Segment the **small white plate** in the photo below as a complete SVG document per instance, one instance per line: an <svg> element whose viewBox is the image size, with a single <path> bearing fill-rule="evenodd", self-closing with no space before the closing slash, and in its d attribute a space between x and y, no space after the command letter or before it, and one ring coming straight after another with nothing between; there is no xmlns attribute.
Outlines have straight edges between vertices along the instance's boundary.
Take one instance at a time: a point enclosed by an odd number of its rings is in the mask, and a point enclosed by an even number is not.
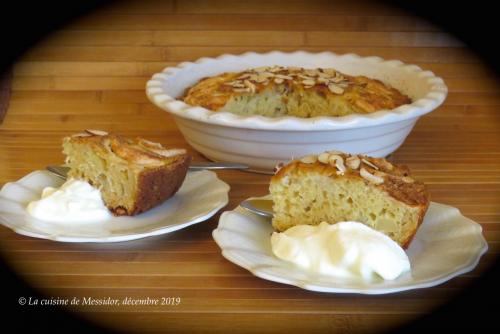
<svg viewBox="0 0 500 334"><path fill-rule="evenodd" d="M213 237L222 250L223 256L230 261L252 272L255 276L272 281L297 286L303 289L322 292L339 293L383 294L438 285L454 277L470 271L477 265L481 256L487 251L488 247L482 233L482 229L480 225L465 217L454 207L432 202L421 226L407 251L412 267L411 273L407 273L392 281L377 281L369 282L316 275L310 273L288 262L274 256L271 249L270 236L273 230L269 219L260 217L239 207L232 211L226 211L221 215L218 226L213 232Z"/></svg>
<svg viewBox="0 0 500 334"><path fill-rule="evenodd" d="M203 221L209 218L228 203L229 185L217 178L215 173L207 171L188 172L183 184L176 194L159 206L141 214L131 217L114 217L104 222L84 224L65 224L41 221L33 218L26 212L26 207L29 202L40 198L42 189L48 186L58 187L63 183L61 179L46 171L35 171L15 182L5 184L0 191L0 223L20 234L63 242L117 242L131 240L168 233L172 232Z"/></svg>

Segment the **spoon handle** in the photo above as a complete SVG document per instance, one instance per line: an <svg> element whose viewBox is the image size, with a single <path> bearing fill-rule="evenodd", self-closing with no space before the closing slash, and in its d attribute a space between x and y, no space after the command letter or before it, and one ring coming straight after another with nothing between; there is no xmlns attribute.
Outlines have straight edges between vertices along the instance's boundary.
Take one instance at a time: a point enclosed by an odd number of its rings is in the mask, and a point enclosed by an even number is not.
<svg viewBox="0 0 500 334"><path fill-rule="evenodd" d="M265 217L272 218L274 214L273 211L273 201L270 199L247 199L240 203L240 206L245 209L258 215Z"/></svg>
<svg viewBox="0 0 500 334"><path fill-rule="evenodd" d="M189 166L189 170L193 171L202 170L218 170L231 169L242 170L250 168L247 165L235 163L221 163L216 162L212 163L205 163L193 164ZM52 165L46 167L47 170L60 177L66 179L69 171L69 167Z"/></svg>
<svg viewBox="0 0 500 334"><path fill-rule="evenodd" d="M189 170L222 170L227 169L244 170L249 168L249 166L243 164L237 163L232 163L212 162L207 162L209 163L204 163L192 164L189 166Z"/></svg>
<svg viewBox="0 0 500 334"><path fill-rule="evenodd" d="M68 174L70 167L60 166L51 165L46 167L47 170L57 176L63 179L66 179L67 177L67 172Z"/></svg>

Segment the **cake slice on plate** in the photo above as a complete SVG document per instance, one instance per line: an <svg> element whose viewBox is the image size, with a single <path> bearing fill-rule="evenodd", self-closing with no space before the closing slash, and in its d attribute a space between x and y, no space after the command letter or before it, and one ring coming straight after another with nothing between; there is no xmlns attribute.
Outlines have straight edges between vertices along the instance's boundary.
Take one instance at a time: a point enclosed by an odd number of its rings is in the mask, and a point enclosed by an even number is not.
<svg viewBox="0 0 500 334"><path fill-rule="evenodd" d="M98 130L85 130L85 132L63 138L63 152L66 156L66 164L71 168L68 177L86 180L92 185L100 190L104 202L110 211L117 215L135 215L154 207L174 195L183 183L191 159L184 149L166 149L161 144L152 142L141 138L130 139Z"/></svg>
<svg viewBox="0 0 500 334"><path fill-rule="evenodd" d="M385 159L346 154L341 152L332 151L316 155L310 155L293 161L278 170L271 180L270 190L273 200L274 217L272 223L276 231L284 231L292 226L305 224L317 225L324 221L331 223L343 221L358 221L386 234L403 247L407 247L411 241L423 219L429 204L429 194L424 184L412 178L408 167L401 165L394 165Z"/></svg>

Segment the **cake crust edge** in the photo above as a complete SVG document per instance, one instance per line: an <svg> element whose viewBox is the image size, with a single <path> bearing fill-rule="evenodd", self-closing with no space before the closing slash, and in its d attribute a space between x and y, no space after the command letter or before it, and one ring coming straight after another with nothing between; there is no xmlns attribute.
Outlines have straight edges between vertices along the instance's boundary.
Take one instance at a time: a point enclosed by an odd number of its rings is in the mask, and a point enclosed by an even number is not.
<svg viewBox="0 0 500 334"><path fill-rule="evenodd" d="M191 159L189 155L184 155L178 157L176 162L166 168L165 167L148 169L141 172L137 181L137 193L133 208L127 211L124 207L109 208L116 216L126 215L133 216L153 208L172 197L180 188L186 176Z"/></svg>

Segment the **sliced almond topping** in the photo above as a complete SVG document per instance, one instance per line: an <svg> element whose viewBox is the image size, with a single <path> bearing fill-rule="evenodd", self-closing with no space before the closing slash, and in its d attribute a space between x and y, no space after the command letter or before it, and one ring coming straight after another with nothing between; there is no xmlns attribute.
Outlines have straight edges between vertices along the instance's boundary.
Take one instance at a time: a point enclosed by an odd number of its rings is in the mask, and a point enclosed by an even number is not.
<svg viewBox="0 0 500 334"><path fill-rule="evenodd" d="M340 155L344 153L342 151L334 150L329 150L331 151L326 151L330 154L333 154Z"/></svg>
<svg viewBox="0 0 500 334"><path fill-rule="evenodd" d="M148 165L155 166L162 165L163 163L161 159L155 157L151 157L146 155L137 155L130 159L130 161L142 165Z"/></svg>
<svg viewBox="0 0 500 334"><path fill-rule="evenodd" d="M344 80L344 78L342 77L335 77L331 79L331 81L338 84L339 83L343 82Z"/></svg>
<svg viewBox="0 0 500 334"><path fill-rule="evenodd" d="M346 168L344 164L343 160L337 160L336 163L336 167L338 170L338 174L339 172L342 176L346 171Z"/></svg>
<svg viewBox="0 0 500 334"><path fill-rule="evenodd" d="M332 93L340 95L344 93L344 89L335 84L328 84L328 88Z"/></svg>
<svg viewBox="0 0 500 334"><path fill-rule="evenodd" d="M162 145L159 143L154 142L144 139L141 138L139 141L139 143L147 148L160 149L160 150L164 149Z"/></svg>
<svg viewBox="0 0 500 334"><path fill-rule="evenodd" d="M307 75L312 76L316 76L320 73L317 70L313 69L305 69L304 72Z"/></svg>
<svg viewBox="0 0 500 334"><path fill-rule="evenodd" d="M113 140L110 144L112 152L123 159L139 164L144 165L160 165L164 163L159 157L148 150L142 149L138 147L133 147L120 140Z"/></svg>
<svg viewBox="0 0 500 334"><path fill-rule="evenodd" d="M79 133L71 135L72 138L81 137L88 137L92 136L91 134L87 133Z"/></svg>
<svg viewBox="0 0 500 334"><path fill-rule="evenodd" d="M300 161L307 164L311 164L316 162L317 160L317 156L315 155L309 155L301 158Z"/></svg>
<svg viewBox="0 0 500 334"><path fill-rule="evenodd" d="M329 159L330 155L328 152L323 152L325 153L321 153L318 157L318 161L324 164L328 164L329 163Z"/></svg>
<svg viewBox="0 0 500 334"><path fill-rule="evenodd" d="M258 67L253 69L253 71L258 72L263 72L269 70L269 67L267 66L261 66L263 67Z"/></svg>
<svg viewBox="0 0 500 334"><path fill-rule="evenodd" d="M328 161L329 161L330 165L335 166L337 169L341 174L345 173L346 169L345 167L343 158L340 155L336 154L330 154Z"/></svg>
<svg viewBox="0 0 500 334"><path fill-rule="evenodd" d="M243 82L238 80L233 80L235 81L232 81L224 83L224 85L226 85L239 88L244 86Z"/></svg>
<svg viewBox="0 0 500 334"><path fill-rule="evenodd" d="M263 72L259 73L259 76L263 76L268 78L270 77L274 77L275 75L274 73L268 72Z"/></svg>
<svg viewBox="0 0 500 334"><path fill-rule="evenodd" d="M333 69L329 68L325 68L324 70L323 68L323 72L331 76L335 76L337 72Z"/></svg>
<svg viewBox="0 0 500 334"><path fill-rule="evenodd" d="M283 70L284 68L280 66L275 66L268 68L268 71L271 72L275 72Z"/></svg>
<svg viewBox="0 0 500 334"><path fill-rule="evenodd" d="M293 80L293 77L286 75L280 74L276 74L275 77L278 78L289 80Z"/></svg>
<svg viewBox="0 0 500 334"><path fill-rule="evenodd" d="M384 180L382 177L376 176L367 171L364 167L361 167L360 171L360 175L366 180L372 183L377 184L381 184L385 181Z"/></svg>
<svg viewBox="0 0 500 334"><path fill-rule="evenodd" d="M184 149L151 149L149 150L155 153L164 157L171 157L179 155L186 154L186 150Z"/></svg>
<svg viewBox="0 0 500 334"><path fill-rule="evenodd" d="M232 82L231 86L234 88L244 88L245 86L243 82L239 81L236 81Z"/></svg>
<svg viewBox="0 0 500 334"><path fill-rule="evenodd" d="M271 73L265 72L261 73L259 73L254 80L254 81L261 82L268 80L268 78L273 77L273 75L267 75Z"/></svg>
<svg viewBox="0 0 500 334"><path fill-rule="evenodd" d="M249 89L252 94L256 92L256 86L254 84L247 80L244 80L244 82L245 86Z"/></svg>
<svg viewBox="0 0 500 334"><path fill-rule="evenodd" d="M341 160L343 163L343 159L340 155L336 154L330 154L329 157L329 163L333 165L335 164L337 160Z"/></svg>
<svg viewBox="0 0 500 334"><path fill-rule="evenodd" d="M84 131L92 135L100 136L104 136L108 135L108 132L101 130L89 129L87 129Z"/></svg>
<svg viewBox="0 0 500 334"><path fill-rule="evenodd" d="M341 74L338 72L336 72L335 75L332 76L334 80L341 80L339 81L345 80L345 77Z"/></svg>
<svg viewBox="0 0 500 334"><path fill-rule="evenodd" d="M297 76L302 79L307 80L313 80L314 82L314 78L313 77L302 74L299 73Z"/></svg>
<svg viewBox="0 0 500 334"><path fill-rule="evenodd" d="M255 75L249 73L245 73L245 74L239 76L238 79L242 80L243 79L251 78L251 77Z"/></svg>
<svg viewBox="0 0 500 334"><path fill-rule="evenodd" d="M369 166L374 169L379 170L379 167L367 160L368 159L363 158L361 159L363 163Z"/></svg>
<svg viewBox="0 0 500 334"><path fill-rule="evenodd" d="M350 168L354 170L356 170L359 168L361 161L357 156L352 156L346 159L346 165Z"/></svg>
<svg viewBox="0 0 500 334"><path fill-rule="evenodd" d="M344 93L344 89L348 87L345 77L333 69L306 69L299 67L285 67L284 66L263 66L251 69L240 73L240 75L232 81L223 83L223 85L231 86L234 92L242 93L246 92L252 94L256 92L255 84L267 85L270 80L278 84L282 84L286 80L292 81L296 84L302 84L307 89L314 87L317 84L322 84L328 86L329 90L336 94L340 95ZM371 105L358 105L358 107L368 112Z"/></svg>

